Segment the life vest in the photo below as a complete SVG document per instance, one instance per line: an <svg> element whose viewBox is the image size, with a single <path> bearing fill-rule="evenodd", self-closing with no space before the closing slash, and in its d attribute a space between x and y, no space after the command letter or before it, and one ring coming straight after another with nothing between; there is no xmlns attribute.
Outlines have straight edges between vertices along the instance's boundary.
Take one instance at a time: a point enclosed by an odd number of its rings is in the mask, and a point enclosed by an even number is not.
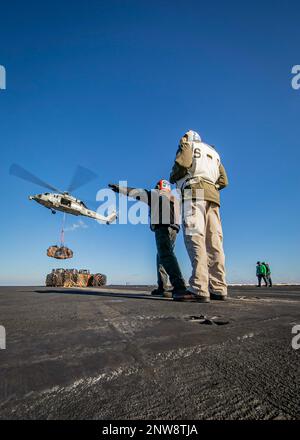
<svg viewBox="0 0 300 440"><path fill-rule="evenodd" d="M203 142L197 132L191 131L186 133L187 139L192 149L193 157L192 161L192 165L187 174L183 178L176 182L178 188L182 190L184 189L186 185L196 183L201 180L211 184L215 185L220 175L219 168L221 162L220 157L216 150L211 146Z"/></svg>

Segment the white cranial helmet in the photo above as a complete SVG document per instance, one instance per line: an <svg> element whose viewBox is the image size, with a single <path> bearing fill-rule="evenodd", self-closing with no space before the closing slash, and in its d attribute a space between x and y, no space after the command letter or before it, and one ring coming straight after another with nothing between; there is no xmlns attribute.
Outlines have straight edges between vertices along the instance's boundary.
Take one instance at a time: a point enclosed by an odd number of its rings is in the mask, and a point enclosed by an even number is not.
<svg viewBox="0 0 300 440"><path fill-rule="evenodd" d="M201 138L199 134L196 131L190 130L187 132L186 132L184 136L187 137L188 142L201 142Z"/></svg>

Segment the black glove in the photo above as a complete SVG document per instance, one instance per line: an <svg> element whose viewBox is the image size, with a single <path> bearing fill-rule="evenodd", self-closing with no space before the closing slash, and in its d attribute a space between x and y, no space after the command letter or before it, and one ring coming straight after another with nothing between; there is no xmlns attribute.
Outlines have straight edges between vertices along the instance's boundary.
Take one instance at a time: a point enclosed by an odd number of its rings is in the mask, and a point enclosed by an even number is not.
<svg viewBox="0 0 300 440"><path fill-rule="evenodd" d="M113 191L118 192L119 188L119 185L115 184L108 184L108 188L109 186Z"/></svg>

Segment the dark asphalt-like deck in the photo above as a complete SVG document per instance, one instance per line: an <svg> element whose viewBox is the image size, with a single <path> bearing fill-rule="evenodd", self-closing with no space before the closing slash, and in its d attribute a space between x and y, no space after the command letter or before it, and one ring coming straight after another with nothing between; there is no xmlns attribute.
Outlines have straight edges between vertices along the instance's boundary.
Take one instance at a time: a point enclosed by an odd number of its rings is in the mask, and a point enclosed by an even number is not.
<svg viewBox="0 0 300 440"><path fill-rule="evenodd" d="M231 287L229 302L212 302L208 304L182 303L151 297L148 288L135 288L127 286L98 289L59 289L40 287L0 287L0 325L6 326L7 348L0 351L0 419L251 419L299 419L300 413L300 351L292 348L292 327L300 322L300 286L276 286L272 289L249 287ZM201 317L218 318L207 324L191 317Z"/></svg>

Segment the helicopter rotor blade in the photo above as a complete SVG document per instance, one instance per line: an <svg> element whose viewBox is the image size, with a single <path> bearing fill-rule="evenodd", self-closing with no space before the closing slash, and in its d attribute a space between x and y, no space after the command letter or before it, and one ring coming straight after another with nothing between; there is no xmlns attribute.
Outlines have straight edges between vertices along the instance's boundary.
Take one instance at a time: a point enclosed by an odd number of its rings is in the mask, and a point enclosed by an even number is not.
<svg viewBox="0 0 300 440"><path fill-rule="evenodd" d="M28 181L35 184L48 189L56 192L61 193L63 192L53 186L42 180L28 171L24 169L24 168L17 164L12 164L9 171L9 174L20 178L26 181Z"/></svg>
<svg viewBox="0 0 300 440"><path fill-rule="evenodd" d="M96 174L92 171L84 167L80 166L79 165L76 169L70 184L67 191L70 193L91 181L97 178L97 174Z"/></svg>

